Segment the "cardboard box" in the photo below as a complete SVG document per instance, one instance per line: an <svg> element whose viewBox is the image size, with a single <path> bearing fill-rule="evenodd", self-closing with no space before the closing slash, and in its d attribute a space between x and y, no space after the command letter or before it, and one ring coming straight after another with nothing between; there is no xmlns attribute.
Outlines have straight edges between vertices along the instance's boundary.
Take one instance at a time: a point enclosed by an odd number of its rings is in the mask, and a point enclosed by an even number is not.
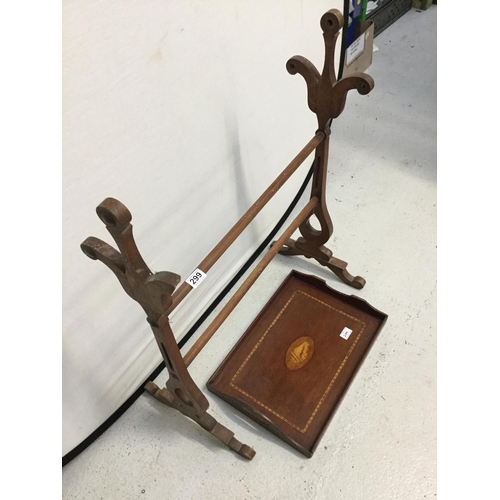
<svg viewBox="0 0 500 500"><path fill-rule="evenodd" d="M359 23L359 33L356 38L346 50L345 59L343 70L343 77L358 72L363 72L372 64L374 31L374 23L370 19Z"/></svg>

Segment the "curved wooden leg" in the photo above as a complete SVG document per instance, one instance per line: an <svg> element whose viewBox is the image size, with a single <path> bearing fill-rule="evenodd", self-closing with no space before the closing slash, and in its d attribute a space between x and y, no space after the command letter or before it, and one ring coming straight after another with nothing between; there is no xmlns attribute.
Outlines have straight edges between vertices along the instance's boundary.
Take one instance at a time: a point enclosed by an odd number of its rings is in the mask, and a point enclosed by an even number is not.
<svg viewBox="0 0 500 500"><path fill-rule="evenodd" d="M220 423L211 415L207 411L209 407L209 402L191 377L185 364L170 327L168 317L164 315L159 318L157 322L149 321L165 363L169 376L166 387L161 389L153 382L149 382L145 387L146 391L159 401L179 411L197 423L231 449L246 459L251 460L255 454L254 449L234 438L234 433Z"/></svg>
<svg viewBox="0 0 500 500"><path fill-rule="evenodd" d="M153 382L148 382L145 387L145 390L160 402L181 412L185 415L189 417L231 449L244 458L251 460L255 455L255 450L249 446L240 442L234 438L234 433L230 430L221 424L211 415L205 410L200 417L193 415L189 408L186 408L186 403L178 397L173 395L166 387L161 389Z"/></svg>
<svg viewBox="0 0 500 500"><path fill-rule="evenodd" d="M298 238L298 240L289 239L279 252L281 255L292 256L300 255L310 259L314 259L320 264L328 268L329 269L346 284L358 289L362 289L366 285L366 280L360 276L354 276L347 271L347 262L341 260L333 256L331 251L327 248L323 246L319 247L317 251L313 253L304 249L300 248L300 243L303 238ZM299 246L296 245L298 241ZM274 241L271 246L275 243Z"/></svg>
<svg viewBox="0 0 500 500"><path fill-rule="evenodd" d="M289 238L278 253L281 255L292 256L298 255L302 255L301 251L295 248L295 240ZM276 241L273 241L269 247L273 247L276 243Z"/></svg>
<svg viewBox="0 0 500 500"><path fill-rule="evenodd" d="M327 267L338 277L345 283L357 289L361 289L366 285L366 281L363 277L359 276L354 276L349 273L346 268L348 264L346 262L332 256L326 263L316 258L319 263Z"/></svg>

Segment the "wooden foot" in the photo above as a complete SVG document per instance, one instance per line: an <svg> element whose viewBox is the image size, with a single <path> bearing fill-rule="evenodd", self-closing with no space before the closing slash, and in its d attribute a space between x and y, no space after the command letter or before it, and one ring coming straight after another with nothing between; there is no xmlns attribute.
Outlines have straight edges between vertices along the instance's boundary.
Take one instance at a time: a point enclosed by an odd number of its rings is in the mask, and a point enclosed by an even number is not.
<svg viewBox="0 0 500 500"><path fill-rule="evenodd" d="M145 390L160 402L178 410L191 418L202 427L222 442L232 450L244 458L251 460L255 455L255 450L249 446L240 442L234 438L234 433L230 430L221 424L212 416L205 411L200 417L194 416L189 412L185 412L183 407L184 405L183 401L169 392L167 388L160 389L155 383L150 381L145 385Z"/></svg>
<svg viewBox="0 0 500 500"><path fill-rule="evenodd" d="M319 247L314 253L300 248L301 243L305 243L302 237L297 240L289 239L279 252L281 255L292 256L300 255L310 259L312 258L322 265L329 269L346 284L358 289L362 289L366 285L366 280L359 276L352 276L347 270L347 263L337 258L332 256L332 252L327 248L323 246ZM275 243L274 241L271 246Z"/></svg>

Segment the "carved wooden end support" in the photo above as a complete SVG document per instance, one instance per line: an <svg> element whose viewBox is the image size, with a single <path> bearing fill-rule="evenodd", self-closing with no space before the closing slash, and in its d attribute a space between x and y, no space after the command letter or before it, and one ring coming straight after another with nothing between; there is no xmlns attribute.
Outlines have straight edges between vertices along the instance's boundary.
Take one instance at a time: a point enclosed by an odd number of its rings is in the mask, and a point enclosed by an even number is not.
<svg viewBox="0 0 500 500"><path fill-rule="evenodd" d="M178 410L196 422L234 451L246 459L252 459L255 454L253 449L235 439L233 432L220 424L207 412L209 402L192 379L186 367L165 313L172 305L172 294L180 280L180 276L170 272L152 273L140 255L132 234L131 215L127 208L116 199L107 198L95 210L118 246L119 252L98 238L89 237L81 245L82 251L92 259L101 261L112 270L128 295L140 304L146 313L148 322L151 327L168 371L169 377L165 388L160 389L155 383L149 382L145 388L152 395L161 402Z"/></svg>
<svg viewBox="0 0 500 500"><path fill-rule="evenodd" d="M332 120L340 115L344 108L348 91L354 89L364 96L374 88L373 78L363 73L356 73L337 81L334 64L334 56L336 41L344 23L342 14L335 8L322 15L320 23L325 44L325 60L321 76L313 64L307 59L301 56L294 56L286 64L288 72L293 75L299 73L304 77L307 86L308 106L317 115L318 129L326 134L327 138L317 146L314 161L311 197L316 196L320 201L311 216L316 216L320 226L319 230L312 226L309 217L299 228L301 235L297 240L290 239L280 252L284 255L300 255L314 259L334 272L343 282L359 289L365 285L365 280L358 276L354 277L346 269L347 263L332 256L332 252L324 246L333 234L333 225L327 209L325 193L328 158L330 127Z"/></svg>

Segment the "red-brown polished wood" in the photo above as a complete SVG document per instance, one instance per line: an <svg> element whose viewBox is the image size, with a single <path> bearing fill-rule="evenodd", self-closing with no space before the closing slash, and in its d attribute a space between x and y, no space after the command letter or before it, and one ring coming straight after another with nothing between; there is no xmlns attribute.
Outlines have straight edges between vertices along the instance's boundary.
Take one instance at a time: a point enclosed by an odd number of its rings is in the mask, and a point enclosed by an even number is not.
<svg viewBox="0 0 500 500"><path fill-rule="evenodd" d="M193 345L184 358L187 367L194 359L208 342L232 311L238 304L273 258L278 253L279 249L288 239L299 226L305 218L309 216L314 209L318 202L318 198L312 197L306 205L278 240L276 246L270 248L266 254L233 296L199 338Z"/></svg>
<svg viewBox="0 0 500 500"><path fill-rule="evenodd" d="M249 224L264 207L305 160L309 155L326 137L324 133L318 131L315 135L274 181L270 185L259 198L236 223L222 239L197 267L199 269L206 273L217 261ZM172 304L168 312L170 314L193 288L188 284L183 282L175 292L172 297Z"/></svg>
<svg viewBox="0 0 500 500"><path fill-rule="evenodd" d="M343 282L360 289L365 283L364 278L351 276L346 270L348 264L332 256L332 252L324 246L333 233L333 227L327 208L325 195L329 140L331 120L339 116L344 107L347 93L350 89L357 89L360 94L367 94L373 87L373 80L367 75L359 73L337 81L334 69L334 51L337 38L343 23L342 13L332 9L322 17L320 22L325 43L325 60L322 74L305 58L296 55L287 62L287 69L292 74L300 73L306 81L309 107L317 115L318 129L314 137L198 266L204 272L208 271L311 152L315 149L311 198L294 221L275 243L236 293L183 359L170 326L168 315L192 289L189 284L183 282L175 292L181 276L171 272L152 273L139 252L133 237L130 212L120 201L107 197L97 208L97 213L118 246L118 251L98 238L89 237L80 245L83 252L92 259L99 260L112 270L129 296L139 303L145 312L168 371L169 377L165 387L161 389L151 381L144 388L158 400L182 412L244 458L252 459L255 453L253 449L235 439L233 432L219 423L208 412L208 401L190 376L187 367L234 308L278 251L285 255L301 255L313 259L332 270ZM308 335L297 339L288 346L283 363L293 371L300 372L310 364L304 353L317 358L319 353L309 343L313 337ZM309 221L315 215L321 228L316 230ZM297 227L302 235L296 240L290 238ZM303 448L311 452L316 444L306 443ZM278 426L270 426L277 432Z"/></svg>
<svg viewBox="0 0 500 500"><path fill-rule="evenodd" d="M129 296L139 303L145 312L169 374L169 378L165 388L161 389L151 381L144 388L158 400L178 410L193 420L233 450L245 458L252 459L255 454L253 448L240 442L234 438L234 433L219 423L207 412L209 405L208 401L191 377L184 362L165 312L170 307L172 300L172 293L181 278L177 275L169 272L152 273L145 263L138 250L132 234L131 215L127 208L120 202L112 198L107 198L97 207L96 211L117 244L119 252L98 238L89 237L81 245L82 251L92 259L101 261L112 270Z"/></svg>
<svg viewBox="0 0 500 500"><path fill-rule="evenodd" d="M335 47L339 34L344 22L342 14L334 8L323 15L320 22L325 45L325 56L323 69L321 74L309 60L301 56L294 56L287 63L286 67L290 74L301 74L306 82L309 108L317 115L318 129L329 135L331 121L339 116L345 107L346 97L349 90L355 89L362 95L368 94L374 87L373 79L369 75L362 73L354 73L347 77L337 80L334 61ZM296 240L290 239L280 253L284 255L302 255L308 258L312 258L335 273L345 283L359 289L366 285L363 277L351 275L347 270L347 263L333 256L331 250L324 246L333 234L333 225L328 212L326 200L326 177L328 165L329 141L325 140L316 148L311 195L319 198L319 203L312 215L316 217L320 226L319 230L314 228L309 219L300 226L301 237Z"/></svg>
<svg viewBox="0 0 500 500"><path fill-rule="evenodd" d="M300 451L307 457L311 457L341 400L374 340L388 317L360 298L343 294L328 287L324 280L293 271L288 277L253 322L208 382L207 388Z"/></svg>

